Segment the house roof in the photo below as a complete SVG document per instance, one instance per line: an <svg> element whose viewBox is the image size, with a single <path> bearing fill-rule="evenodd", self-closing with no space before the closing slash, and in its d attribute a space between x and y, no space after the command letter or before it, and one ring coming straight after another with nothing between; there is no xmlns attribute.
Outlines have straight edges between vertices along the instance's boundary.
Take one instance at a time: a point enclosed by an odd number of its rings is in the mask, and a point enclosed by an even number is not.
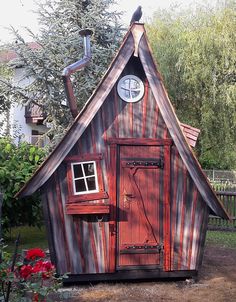
<svg viewBox="0 0 236 302"><path fill-rule="evenodd" d="M6 63L10 62L18 57L17 53L13 50L9 49L4 50L0 51L0 63ZM37 42L28 42L27 45L29 48L33 50L38 49L41 47Z"/></svg>
<svg viewBox="0 0 236 302"><path fill-rule="evenodd" d="M142 65L155 99L172 138L186 167L203 199L215 214L221 217L228 219L229 217L220 200L218 199L200 166L183 132L182 128L188 128L188 125L180 124L173 107L169 99L160 74L156 66L148 43L144 25L139 23L134 23L128 31L118 52L100 83L81 111L64 137L54 150L24 186L16 195L16 197L21 197L32 194L46 182L58 167L81 136L95 115L101 107L132 55L139 56Z"/></svg>

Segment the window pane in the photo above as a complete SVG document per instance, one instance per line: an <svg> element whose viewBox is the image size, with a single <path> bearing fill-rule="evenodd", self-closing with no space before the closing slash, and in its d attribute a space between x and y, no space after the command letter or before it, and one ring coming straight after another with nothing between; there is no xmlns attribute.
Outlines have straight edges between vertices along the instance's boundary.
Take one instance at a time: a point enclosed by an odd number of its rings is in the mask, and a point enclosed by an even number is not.
<svg viewBox="0 0 236 302"><path fill-rule="evenodd" d="M130 98L130 91L128 90L123 91L125 92L123 96L126 98Z"/></svg>
<svg viewBox="0 0 236 302"><path fill-rule="evenodd" d="M90 177L86 179L87 181L88 189L89 191L94 190L96 190L96 186L95 177Z"/></svg>
<svg viewBox="0 0 236 302"><path fill-rule="evenodd" d="M125 79L127 80L123 81L122 86L122 88L128 89L129 91L130 87L130 79Z"/></svg>
<svg viewBox="0 0 236 302"><path fill-rule="evenodd" d="M139 91L133 91L131 92L132 98L138 97L137 96L141 93Z"/></svg>
<svg viewBox="0 0 236 302"><path fill-rule="evenodd" d="M83 164L85 175L86 176L95 175L94 167L94 163L85 163L87 164Z"/></svg>
<svg viewBox="0 0 236 302"><path fill-rule="evenodd" d="M86 191L85 180L83 179L77 179L79 180L75 180L75 187L76 193L82 192Z"/></svg>
<svg viewBox="0 0 236 302"><path fill-rule="evenodd" d="M135 80L133 78L131 81L131 86L130 84L131 87L129 88L134 89L139 89L140 87L139 83Z"/></svg>
<svg viewBox="0 0 236 302"><path fill-rule="evenodd" d="M83 174L81 164L75 164L77 165L73 165L74 173L74 177L77 178L83 177Z"/></svg>

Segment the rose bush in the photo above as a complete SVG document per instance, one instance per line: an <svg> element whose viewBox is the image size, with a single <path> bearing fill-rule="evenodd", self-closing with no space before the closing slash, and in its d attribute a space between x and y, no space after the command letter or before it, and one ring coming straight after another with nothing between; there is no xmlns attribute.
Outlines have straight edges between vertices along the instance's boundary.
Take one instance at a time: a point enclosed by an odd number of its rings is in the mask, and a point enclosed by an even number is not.
<svg viewBox="0 0 236 302"><path fill-rule="evenodd" d="M38 248L34 248L29 250L26 252L26 254L25 258L28 260L35 260L37 258L45 258L45 256L46 256L44 251L42 249Z"/></svg>
<svg viewBox="0 0 236 302"><path fill-rule="evenodd" d="M60 280L55 277L55 268L51 261L47 260L45 252L39 248L35 248L27 251L24 260L23 265L17 268L16 273L20 281L20 283L23 287L24 291L31 292L33 295L31 300L35 302L42 301L46 301L47 297L48 297L49 293L55 292L60 284Z"/></svg>
<svg viewBox="0 0 236 302"><path fill-rule="evenodd" d="M48 296L52 293L57 291L61 284L62 278L56 277L56 273L54 265L46 258L46 254L42 249L38 248L34 248L27 251L25 257L18 257L16 264L12 273L11 270L11 265L10 256L3 258L4 253L0 250L0 255L3 255L0 258L0 279L1 287L6 293L7 286L11 281L12 295L11 301L22 301L43 302L50 301ZM5 300L7 296L3 293Z"/></svg>

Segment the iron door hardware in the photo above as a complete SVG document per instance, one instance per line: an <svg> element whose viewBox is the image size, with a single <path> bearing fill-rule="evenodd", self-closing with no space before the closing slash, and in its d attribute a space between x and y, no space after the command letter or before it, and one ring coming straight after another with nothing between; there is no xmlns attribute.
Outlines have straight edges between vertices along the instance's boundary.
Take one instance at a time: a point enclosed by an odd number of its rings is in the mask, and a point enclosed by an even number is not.
<svg viewBox="0 0 236 302"><path fill-rule="evenodd" d="M164 167L164 161L163 159L159 159L155 161L131 161L126 163L126 166L131 167L157 167L161 169L165 168Z"/></svg>
<svg viewBox="0 0 236 302"><path fill-rule="evenodd" d="M158 245L127 245L122 249L120 251L121 254L153 254L160 253L164 248L162 244Z"/></svg>
<svg viewBox="0 0 236 302"><path fill-rule="evenodd" d="M125 193L124 195L129 198L134 198L135 196L131 193Z"/></svg>
<svg viewBox="0 0 236 302"><path fill-rule="evenodd" d="M126 209L130 209L130 203L132 198L136 198L135 197L132 193L127 193L125 189L124 192L124 208Z"/></svg>

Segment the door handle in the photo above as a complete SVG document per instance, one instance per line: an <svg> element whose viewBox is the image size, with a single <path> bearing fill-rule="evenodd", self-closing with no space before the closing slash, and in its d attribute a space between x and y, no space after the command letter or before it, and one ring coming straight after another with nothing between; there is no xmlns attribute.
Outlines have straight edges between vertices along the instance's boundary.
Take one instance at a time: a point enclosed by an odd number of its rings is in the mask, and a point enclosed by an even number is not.
<svg viewBox="0 0 236 302"><path fill-rule="evenodd" d="M135 196L133 194L127 193L123 195L129 198L134 198Z"/></svg>
<svg viewBox="0 0 236 302"><path fill-rule="evenodd" d="M135 197L133 194L125 192L127 191L125 189L124 194L124 208L128 209L130 208L130 204L131 200L129 200Z"/></svg>

